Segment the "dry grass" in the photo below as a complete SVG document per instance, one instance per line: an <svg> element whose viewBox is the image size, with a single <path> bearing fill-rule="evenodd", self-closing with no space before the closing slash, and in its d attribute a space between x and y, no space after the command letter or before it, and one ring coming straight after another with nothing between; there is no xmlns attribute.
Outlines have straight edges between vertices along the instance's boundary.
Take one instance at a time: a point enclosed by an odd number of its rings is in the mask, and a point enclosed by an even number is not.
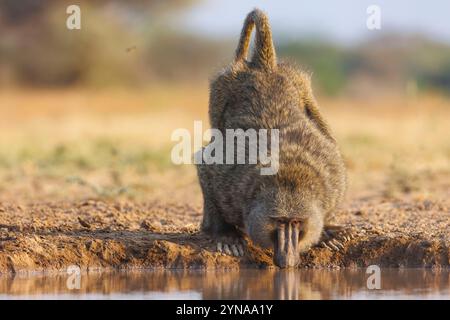
<svg viewBox="0 0 450 320"><path fill-rule="evenodd" d="M20 195L21 198L41 198L65 195L76 186L84 190L78 194L71 192L71 196L77 198L81 196L146 198L153 195L160 197L170 189L184 195L187 184L197 189L193 166L174 167L170 162L171 134L174 129L183 127L192 130L194 120L207 120L207 86L159 88L105 91L69 90L62 91L40 90L12 90L0 93L0 123L1 127L0 154L0 188L3 198ZM362 195L377 192L389 197L416 194L435 196L444 195L449 192L450 157L450 101L437 97L425 97L413 100L393 99L363 101L319 99L323 106L323 111L339 140L349 168L350 195Z"/></svg>

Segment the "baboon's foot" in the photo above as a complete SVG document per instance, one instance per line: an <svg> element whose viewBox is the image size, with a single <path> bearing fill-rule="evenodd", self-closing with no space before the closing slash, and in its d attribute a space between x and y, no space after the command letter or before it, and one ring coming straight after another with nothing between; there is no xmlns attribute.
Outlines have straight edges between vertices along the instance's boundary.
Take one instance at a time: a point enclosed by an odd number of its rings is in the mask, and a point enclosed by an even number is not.
<svg viewBox="0 0 450 320"><path fill-rule="evenodd" d="M333 251L340 251L344 249L344 243L345 243L355 238L350 229L347 229L341 226L331 225L326 225L322 233L322 238L320 244L323 247L329 249Z"/></svg>
<svg viewBox="0 0 450 320"><path fill-rule="evenodd" d="M229 235L227 236L222 236L217 239L217 243L216 246L217 252L223 253L229 255L237 257L242 257L245 255L244 248L246 245L245 241L241 236L235 235L231 236Z"/></svg>

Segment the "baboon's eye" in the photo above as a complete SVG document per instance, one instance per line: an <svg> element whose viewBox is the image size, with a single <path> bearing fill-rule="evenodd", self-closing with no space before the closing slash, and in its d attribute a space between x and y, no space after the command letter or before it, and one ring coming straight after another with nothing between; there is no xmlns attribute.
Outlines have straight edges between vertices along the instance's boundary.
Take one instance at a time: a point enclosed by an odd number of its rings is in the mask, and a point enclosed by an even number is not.
<svg viewBox="0 0 450 320"><path fill-rule="evenodd" d="M277 216L269 216L270 219L274 222L279 224L283 223L284 224L288 223L289 224L294 223L298 223L302 224L303 220L303 219L295 217Z"/></svg>
<svg viewBox="0 0 450 320"><path fill-rule="evenodd" d="M289 218L284 216L271 216L269 217L273 222L280 223L287 223L289 220Z"/></svg>

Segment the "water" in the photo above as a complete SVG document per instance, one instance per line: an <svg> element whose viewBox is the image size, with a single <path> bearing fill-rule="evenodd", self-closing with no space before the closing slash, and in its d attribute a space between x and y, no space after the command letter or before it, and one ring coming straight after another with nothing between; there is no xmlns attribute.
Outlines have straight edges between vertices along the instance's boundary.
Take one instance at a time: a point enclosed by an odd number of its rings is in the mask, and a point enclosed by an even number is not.
<svg viewBox="0 0 450 320"><path fill-rule="evenodd" d="M272 270L210 271L131 271L125 272L89 273L83 274L78 278L66 274L46 275L0 275L0 299L169 299L173 300L196 299L446 299L450 299L450 270L437 271L421 269L405 269L401 270L381 269L381 290L367 290L367 280L370 275L363 270L345 270L341 271L313 270L282 271Z"/></svg>

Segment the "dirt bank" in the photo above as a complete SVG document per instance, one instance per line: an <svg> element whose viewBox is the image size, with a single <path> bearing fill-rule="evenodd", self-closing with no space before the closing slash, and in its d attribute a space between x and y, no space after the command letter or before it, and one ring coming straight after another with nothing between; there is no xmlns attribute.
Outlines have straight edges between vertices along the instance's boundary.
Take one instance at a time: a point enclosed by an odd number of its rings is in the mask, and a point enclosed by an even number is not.
<svg viewBox="0 0 450 320"><path fill-rule="evenodd" d="M245 256L239 259L214 252L215 244L197 231L201 217L201 207L184 204L161 203L157 201L144 203L87 200L74 202L47 202L28 204L0 202L0 273L10 272L64 270L67 266L75 264L87 269L108 268L217 268L272 267L271 253L259 250L250 244ZM353 201L336 214L336 223L352 230L354 238L344 244L344 249L339 252L318 246L303 256L301 267L316 268L359 267L375 264L386 267L450 267L450 206L448 202L412 199L392 200L387 202L382 199L361 199Z"/></svg>
<svg viewBox="0 0 450 320"><path fill-rule="evenodd" d="M168 101L162 105L157 92L145 90L123 96L120 92L74 93L51 92L31 94L22 92L3 94L0 111L0 272L14 272L36 270L63 270L72 263L87 268L111 267L118 268L144 267L191 268L215 268L266 267L272 265L270 254L250 247L242 260L215 253L215 244L197 233L201 217L201 194L194 166L174 166L170 159L171 150L174 145L170 138L173 131L179 128L193 129L193 121L207 118L207 91L205 87L176 94L171 87L163 92ZM344 204L336 216L336 223L351 229L355 237L346 243L340 252L322 247L315 248L304 255L301 267L323 268L364 266L372 264L394 267L449 267L450 227L450 146L449 142L450 114L450 100L438 97L423 97L415 100L393 99L364 100L340 99L322 100L325 117L329 120L346 160L349 176L349 186ZM82 95L86 100L78 101Z"/></svg>

